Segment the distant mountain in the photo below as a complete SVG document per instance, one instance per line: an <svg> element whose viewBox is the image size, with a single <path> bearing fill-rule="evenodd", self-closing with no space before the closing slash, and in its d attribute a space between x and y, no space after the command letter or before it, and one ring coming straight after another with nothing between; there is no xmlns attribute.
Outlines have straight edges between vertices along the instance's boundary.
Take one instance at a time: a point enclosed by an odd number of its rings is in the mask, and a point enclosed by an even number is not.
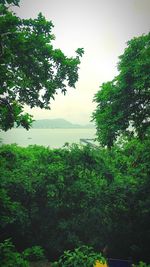
<svg viewBox="0 0 150 267"><path fill-rule="evenodd" d="M91 122L91 124L83 125L78 124L74 124L64 119L40 119L42 120L37 120L32 123L32 128L40 129L43 128L47 129L60 128L66 129L69 128L94 128L94 126Z"/></svg>

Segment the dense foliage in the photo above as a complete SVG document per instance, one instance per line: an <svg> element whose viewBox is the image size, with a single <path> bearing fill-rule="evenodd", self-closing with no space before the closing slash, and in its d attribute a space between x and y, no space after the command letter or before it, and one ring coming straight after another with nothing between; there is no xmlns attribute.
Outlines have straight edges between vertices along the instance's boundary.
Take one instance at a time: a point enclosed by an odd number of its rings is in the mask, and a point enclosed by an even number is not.
<svg viewBox="0 0 150 267"><path fill-rule="evenodd" d="M59 49L54 49L52 43L54 36L52 32L53 25L51 21L47 21L44 16L40 13L36 19L22 19L16 16L10 9L8 4L13 4L18 5L19 1L17 0L11 1L13 0L5 1L0 1L0 74L1 72L0 81L0 129L7 130L13 127L15 122L17 126L21 125L28 130L32 122L32 116L23 112L24 106L23 108L24 103L32 108L37 107L49 109L51 100L60 89L65 95L67 86L74 87L76 82L78 79L78 71L81 57L83 53L83 49L79 47L76 51L76 56L69 58Z"/></svg>
<svg viewBox="0 0 150 267"><path fill-rule="evenodd" d="M1 212L0 216L1 220L0 231L1 241L11 238L16 247L20 251L32 246L39 245L46 251L46 255L52 260L63 254L63 251L77 247L86 244L94 247L95 251L102 251L103 247L107 244L110 257L127 258L131 255L132 259L150 261L149 254L149 249L150 237L149 233L150 217L150 182L149 178L150 172L150 140L146 139L142 142L134 138L133 140L121 146L114 146L111 151L104 149L95 149L88 147L81 148L75 145L71 147L51 150L47 148L36 146L30 146L27 148L22 148L15 145L3 145L0 149L0 184Z"/></svg>
<svg viewBox="0 0 150 267"><path fill-rule="evenodd" d="M93 114L93 118L96 123L98 139L102 145L111 147L120 135L131 135L135 134L138 138L143 139L148 133L148 129L150 125L150 77L149 73L150 67L150 33L133 39L128 42L128 45L124 52L124 54L120 56L120 60L118 66L119 74L111 81L102 84L100 89L95 96L94 100L97 104L97 108Z"/></svg>

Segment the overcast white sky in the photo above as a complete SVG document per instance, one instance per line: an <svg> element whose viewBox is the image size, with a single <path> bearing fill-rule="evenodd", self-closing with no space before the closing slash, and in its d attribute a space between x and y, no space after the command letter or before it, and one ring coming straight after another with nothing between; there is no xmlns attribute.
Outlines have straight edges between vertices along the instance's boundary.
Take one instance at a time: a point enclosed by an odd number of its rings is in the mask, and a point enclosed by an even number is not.
<svg viewBox="0 0 150 267"><path fill-rule="evenodd" d="M93 102L93 98L102 83L113 79L117 74L117 68L118 56L123 53L127 41L136 36L149 33L150 27L150 0L21 0L20 4L20 8L16 8L15 11L20 17L27 18L31 17L35 18L40 11L47 19L52 21L54 25L53 32L57 39L53 42L54 48L59 48L68 56L73 56L75 55L74 51L80 47L84 47L85 53L81 62L79 74L79 79L76 85L76 89L69 88L66 96L64 96L60 93L56 96L55 101L52 101L50 111L35 109L30 110L26 108L27 111L34 115L34 119L51 118L63 118L75 123L80 123L82 124L89 123L91 115L95 108L95 104Z"/></svg>

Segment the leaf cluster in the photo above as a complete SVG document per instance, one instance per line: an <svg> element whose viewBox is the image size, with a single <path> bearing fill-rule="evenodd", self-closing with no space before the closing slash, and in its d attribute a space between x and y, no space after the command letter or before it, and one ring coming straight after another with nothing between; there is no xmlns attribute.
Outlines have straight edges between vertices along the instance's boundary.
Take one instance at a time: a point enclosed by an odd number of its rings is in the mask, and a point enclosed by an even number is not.
<svg viewBox="0 0 150 267"><path fill-rule="evenodd" d="M107 262L106 261L106 260L102 255L101 253L94 252L93 248L91 247L86 246L82 246L75 249L73 250L75 251L65 251L64 253L57 262L54 262L52 266L57 267L71 267L69 266L76 267L82 266L85 267L89 267L94 266L96 261L98 260L103 263Z"/></svg>

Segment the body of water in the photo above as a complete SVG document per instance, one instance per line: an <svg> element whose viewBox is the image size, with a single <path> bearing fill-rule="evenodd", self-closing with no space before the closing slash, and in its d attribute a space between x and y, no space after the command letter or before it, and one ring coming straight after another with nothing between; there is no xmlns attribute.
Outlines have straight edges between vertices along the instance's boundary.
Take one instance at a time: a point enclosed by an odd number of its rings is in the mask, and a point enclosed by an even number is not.
<svg viewBox="0 0 150 267"><path fill-rule="evenodd" d="M75 143L79 144L80 143L80 139L84 138L90 139L88 138L93 139L97 136L95 136L96 130L94 129L30 129L28 132L24 129L12 129L6 132L1 131L0 133L0 137L2 144L11 144L15 143L19 145L19 146L23 146L25 147L29 145L34 145L34 144L52 148L58 148L62 147L67 141L70 144Z"/></svg>

